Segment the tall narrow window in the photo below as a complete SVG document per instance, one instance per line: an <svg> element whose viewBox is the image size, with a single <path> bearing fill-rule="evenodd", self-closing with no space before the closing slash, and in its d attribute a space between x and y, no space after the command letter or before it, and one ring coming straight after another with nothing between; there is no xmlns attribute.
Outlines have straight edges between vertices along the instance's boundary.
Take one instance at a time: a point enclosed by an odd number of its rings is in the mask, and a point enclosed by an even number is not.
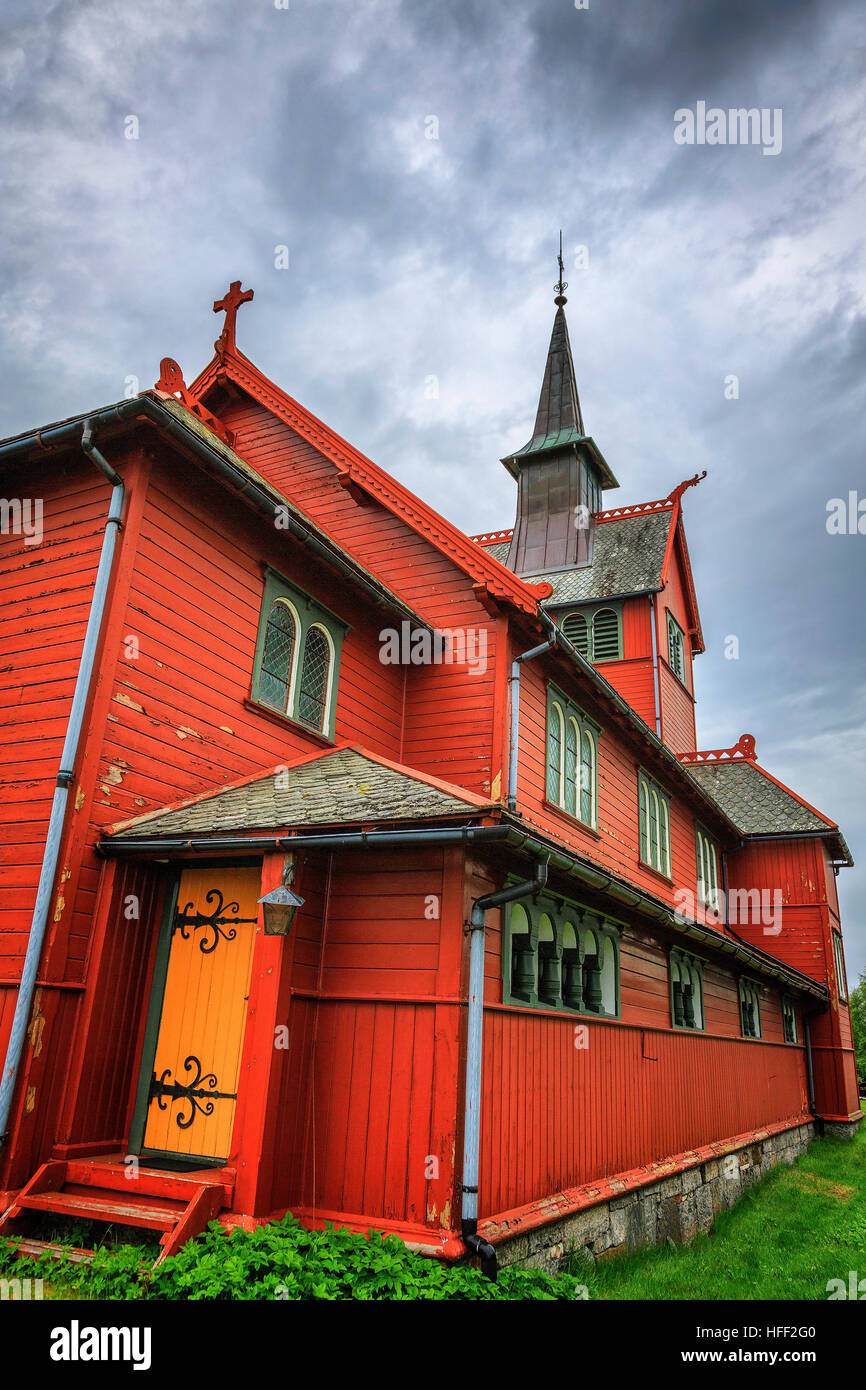
<svg viewBox="0 0 866 1390"><path fill-rule="evenodd" d="M640 857L643 862L667 877L671 877L669 797L648 775L641 771L638 776L639 828Z"/></svg>
<svg viewBox="0 0 866 1390"><path fill-rule="evenodd" d="M685 640L683 631L669 612L668 615L668 640L669 662L671 669L681 682L685 682Z"/></svg>
<svg viewBox="0 0 866 1390"><path fill-rule="evenodd" d="M281 711L286 711L290 705L290 692L294 674L294 659L297 636L297 622L293 611L285 600L278 599L271 606L267 619L260 674L259 697L263 702Z"/></svg>
<svg viewBox="0 0 866 1390"><path fill-rule="evenodd" d="M331 650L327 634L322 627L315 625L308 630L305 640L301 667L298 718L315 729L322 729L324 725L331 659Z"/></svg>
<svg viewBox="0 0 866 1390"><path fill-rule="evenodd" d="M705 907L718 912L719 904L718 871L717 866L717 848L715 842L699 825L696 829L696 852L698 900Z"/></svg>
<svg viewBox="0 0 866 1390"><path fill-rule="evenodd" d="M739 990L741 1021L741 1030L744 1037L751 1038L761 1038L760 991L758 986L752 982L744 979L740 981Z"/></svg>
<svg viewBox="0 0 866 1390"><path fill-rule="evenodd" d="M783 995L782 1002L783 1036L786 1042L791 1043L797 1043L796 1009L793 1000Z"/></svg>
<svg viewBox="0 0 866 1390"><path fill-rule="evenodd" d="M549 687L547 708L547 754L546 799L590 827L597 828L598 808L598 727L563 695Z"/></svg>
<svg viewBox="0 0 866 1390"><path fill-rule="evenodd" d="M564 722L562 708L558 701L554 700L549 703L547 730L548 767L547 772L547 799L560 806L563 802L564 778Z"/></svg>

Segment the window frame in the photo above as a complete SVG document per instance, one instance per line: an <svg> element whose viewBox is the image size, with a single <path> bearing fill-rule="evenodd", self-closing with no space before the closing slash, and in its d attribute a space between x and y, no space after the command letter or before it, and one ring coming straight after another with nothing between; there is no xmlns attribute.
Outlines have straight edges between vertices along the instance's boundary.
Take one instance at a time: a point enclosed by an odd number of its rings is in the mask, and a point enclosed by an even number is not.
<svg viewBox="0 0 866 1390"><path fill-rule="evenodd" d="M557 623L564 636L579 650L566 631L564 625L569 618L579 615L583 618L586 630L587 649L584 658L591 664L606 664L611 661L624 660L622 600L602 600L593 604L577 605L570 607L559 615ZM595 639L594 624L597 613L605 610L611 611L615 614L617 627L617 655L599 658L595 657Z"/></svg>
<svg viewBox="0 0 866 1390"><path fill-rule="evenodd" d="M670 794L648 773L639 766L637 777L638 799L638 844L640 864L669 881L673 881L672 868ZM653 856L653 831L655 831L655 843L658 851L661 845L660 833L663 827L665 832L663 861L665 866L661 868L662 856L657 853L657 863ZM647 855L643 854L646 841Z"/></svg>
<svg viewBox="0 0 866 1390"><path fill-rule="evenodd" d="M790 1045L797 1045L799 1041L797 1023L796 1002L792 996L782 994L781 1000L783 1038L784 1042ZM787 1037L786 1019L790 1016L792 1037Z"/></svg>
<svg viewBox="0 0 866 1390"><path fill-rule="evenodd" d="M667 664L672 673L684 687L688 688L686 680L687 665L685 648L686 634L669 609L667 609L667 635L668 639ZM679 651L681 662L681 670L677 670L677 664L672 659L672 638L675 648Z"/></svg>
<svg viewBox="0 0 866 1390"><path fill-rule="evenodd" d="M704 968L707 962L702 958L678 947L671 947L668 964L671 1023L672 1027L680 1031L689 1032L706 1032L706 1008L704 984ZM686 968L691 978L693 972L697 974L699 989L699 1010L700 1022L677 1022L674 988L674 969L681 971Z"/></svg>
<svg viewBox="0 0 866 1390"><path fill-rule="evenodd" d="M762 1040L761 1000L761 988L760 983L748 977L740 976L738 982L738 1002L742 1037L751 1040ZM747 1032L744 1025L744 1014L743 1005L747 996L752 996L756 1028L756 1032Z"/></svg>
<svg viewBox="0 0 866 1390"><path fill-rule="evenodd" d="M599 797L598 788L601 727L550 681L547 687L545 739L545 801L586 829L598 834L599 824ZM582 816L583 797L582 776L585 739L591 749L589 801L590 820ZM568 786L568 734L571 727L575 729L575 749L573 787ZM553 748L558 742L558 753L554 769ZM559 737L553 740L550 733L555 725ZM554 782L556 795L552 795Z"/></svg>
<svg viewBox="0 0 866 1390"><path fill-rule="evenodd" d="M503 1002L511 1005L607 1020L621 1018L621 939L623 927L614 920L598 914L565 897L543 893L532 899L520 899L505 905L502 917L501 967ZM521 953L532 955L532 989L515 989L513 975L513 935L527 937L528 950ZM599 992L598 1007L589 1007L585 961L589 958L586 947L590 939L596 948L597 964L593 986ZM566 1001L566 966L572 972L577 971L579 1005ZM605 963L613 958L612 1001L613 1008L605 1006ZM528 921L529 931L512 932L512 918L519 908L520 918ZM542 978L555 983L555 996L541 990ZM574 934L574 946L565 945L567 928ZM574 951L578 960L564 960L564 950ZM542 938L552 928L553 940ZM541 961L546 960L549 964L543 971Z"/></svg>
<svg viewBox="0 0 866 1390"><path fill-rule="evenodd" d="M705 910L718 914L720 907L719 869L720 853L718 843L700 823L696 821L695 826L696 867L696 884L698 901ZM713 872L711 885L712 896L708 896L706 891L707 883L702 870L705 854L710 855ZM702 840L707 849L702 853Z"/></svg>
<svg viewBox="0 0 866 1390"><path fill-rule="evenodd" d="M272 715L286 720L299 729L316 737L334 741L338 685L343 641L351 626L320 603L307 595L281 574L268 566L264 566L264 581L250 688L250 702ZM296 631L288 682L286 706L282 709L261 696L261 681L265 639L270 615L276 603L283 603L293 615ZM324 633L330 651L330 660L321 727L300 718L299 707L302 664L308 634L315 627Z"/></svg>

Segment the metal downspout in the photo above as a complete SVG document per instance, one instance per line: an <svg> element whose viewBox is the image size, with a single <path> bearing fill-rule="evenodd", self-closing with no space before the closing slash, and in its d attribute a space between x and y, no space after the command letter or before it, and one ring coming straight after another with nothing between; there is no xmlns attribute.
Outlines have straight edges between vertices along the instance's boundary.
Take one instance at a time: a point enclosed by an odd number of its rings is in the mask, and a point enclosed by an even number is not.
<svg viewBox="0 0 866 1390"><path fill-rule="evenodd" d="M508 679L510 704L509 761L507 804L510 811L515 811L517 807L518 741L519 729L520 689L520 668L522 663L532 659L556 646L556 637L552 636L544 643L540 644L516 657L511 663L511 672Z"/></svg>
<svg viewBox="0 0 866 1390"><path fill-rule="evenodd" d="M469 929L471 933L467 1041L462 1179L461 1234L466 1248L482 1259L482 1273L495 1281L497 1273L495 1248L477 1234L481 1089L482 1071L484 966L486 913L489 909L539 892L547 881L547 863L536 863L535 878L478 898L472 905Z"/></svg>
<svg viewBox="0 0 866 1390"><path fill-rule="evenodd" d="M56 782L37 893L11 1030L0 1083L0 1148L7 1140L7 1125L12 1105L44 939L57 866L70 786L72 782L82 725L90 690L124 499L124 483L93 443L91 421L86 421L81 440L81 448L113 485L79 667Z"/></svg>
<svg viewBox="0 0 866 1390"><path fill-rule="evenodd" d="M810 1020L826 1010L818 1009L803 1013L803 1018L805 1034L808 1096L809 1108L812 1115L816 1122L816 1128L819 1136L823 1135L825 1122L824 1117L817 1112L815 1104L814 1081Z"/></svg>

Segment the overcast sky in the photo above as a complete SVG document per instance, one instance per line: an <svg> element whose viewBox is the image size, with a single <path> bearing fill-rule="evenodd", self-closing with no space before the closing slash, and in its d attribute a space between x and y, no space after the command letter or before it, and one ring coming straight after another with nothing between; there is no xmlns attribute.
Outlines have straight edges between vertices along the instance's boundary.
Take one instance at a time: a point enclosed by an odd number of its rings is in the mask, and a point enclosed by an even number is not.
<svg viewBox="0 0 866 1390"><path fill-rule="evenodd" d="M4 0L0 54L0 251L0 434L6 435L119 399L130 376L152 386L164 355L176 357L190 381L209 359L219 323L210 305L236 277L256 291L238 317L238 346L290 393L468 532L513 524L515 486L497 460L530 436L552 318L557 230L564 228L569 322L585 421L622 484L607 506L659 497L700 468L709 475L686 499L686 523L708 651L697 663L699 746L729 747L743 731L755 733L760 761L841 825L861 867L840 873L850 977L866 967L866 641L864 635L866 536L827 534L827 500L866 490L863 443L866 9L860 0L588 0L395 0L143 0ZM698 106L781 110L782 151L765 155L761 145L677 144L674 112ZM739 638L739 659L724 658L726 637ZM725 381L736 374L740 396L726 399ZM278 246L288 246L288 270L275 267Z"/></svg>

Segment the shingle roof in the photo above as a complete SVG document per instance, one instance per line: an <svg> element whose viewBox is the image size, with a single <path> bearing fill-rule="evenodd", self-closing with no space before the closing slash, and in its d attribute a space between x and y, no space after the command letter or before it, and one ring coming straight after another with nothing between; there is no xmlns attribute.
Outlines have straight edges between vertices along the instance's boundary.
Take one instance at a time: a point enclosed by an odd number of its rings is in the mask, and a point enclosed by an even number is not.
<svg viewBox="0 0 866 1390"><path fill-rule="evenodd" d="M552 584L554 593L541 605L546 608L555 608L564 604L585 602L620 595L655 591L661 587L662 570L671 523L672 509L608 520L595 524L593 565L564 571L522 576L530 584L544 578ZM504 563L509 549L509 541L485 547L489 553Z"/></svg>
<svg viewBox="0 0 866 1390"><path fill-rule="evenodd" d="M275 768L267 774L192 800L170 810L151 812L118 825L108 834L112 840L199 835L226 831L284 829L297 827L413 820L474 813L490 803L447 784L379 760L353 747L328 751L291 768Z"/></svg>
<svg viewBox="0 0 866 1390"><path fill-rule="evenodd" d="M688 764L687 771L703 790L709 794L744 835L834 830L833 824L811 810L783 787L766 775L758 765L750 761L737 759L728 762Z"/></svg>

